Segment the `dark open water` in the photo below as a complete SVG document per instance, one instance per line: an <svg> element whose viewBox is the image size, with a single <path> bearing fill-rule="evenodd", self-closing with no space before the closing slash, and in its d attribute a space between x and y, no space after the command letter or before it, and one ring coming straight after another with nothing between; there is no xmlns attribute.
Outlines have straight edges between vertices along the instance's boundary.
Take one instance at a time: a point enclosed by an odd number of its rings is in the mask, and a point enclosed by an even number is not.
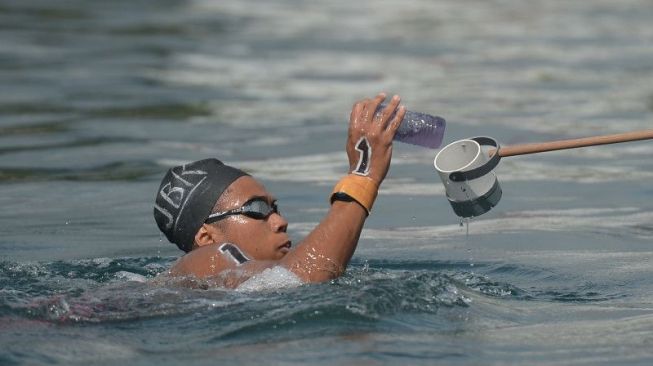
<svg viewBox="0 0 653 366"><path fill-rule="evenodd" d="M396 144L394 162L347 276L331 283L254 292L194 289L148 280L165 270L180 253L159 236L150 212L154 193L163 172L170 164L214 156L253 172L279 199L295 243L325 214L328 190L347 169L343 149L348 111L353 101L381 90L401 93L408 108L441 115L448 119L446 142L467 136L490 135L507 144L653 128L653 4L649 1L452 1L214 1L204 0L100 1L0 0L0 364L102 364L157 365L202 364L517 364L539 365L652 364L653 352L653 142L642 142L504 159L497 172L505 195L497 208L472 222L468 241L448 205L431 163L436 152Z"/></svg>

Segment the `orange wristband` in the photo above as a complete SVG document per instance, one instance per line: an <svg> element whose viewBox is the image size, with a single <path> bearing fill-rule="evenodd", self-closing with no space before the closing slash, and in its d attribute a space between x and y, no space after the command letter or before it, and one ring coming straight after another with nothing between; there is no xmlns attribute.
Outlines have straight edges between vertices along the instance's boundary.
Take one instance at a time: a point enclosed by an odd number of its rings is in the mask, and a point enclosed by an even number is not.
<svg viewBox="0 0 653 366"><path fill-rule="evenodd" d="M344 177L336 184L330 197L331 203L333 203L335 194L344 194L350 197L366 209L368 216L370 212L378 192L378 185L371 179L367 177L353 174Z"/></svg>

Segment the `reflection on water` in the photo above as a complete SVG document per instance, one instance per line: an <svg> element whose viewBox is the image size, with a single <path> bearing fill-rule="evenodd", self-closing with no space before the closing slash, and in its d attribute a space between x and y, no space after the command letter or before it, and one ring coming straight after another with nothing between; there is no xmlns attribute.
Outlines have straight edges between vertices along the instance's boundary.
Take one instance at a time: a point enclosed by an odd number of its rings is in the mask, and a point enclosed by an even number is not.
<svg viewBox="0 0 653 366"><path fill-rule="evenodd" d="M223 363L462 364L589 364L650 363L651 315L652 143L642 142L510 158L496 170L505 193L498 207L473 221L467 244L432 166L434 152L400 144L394 146L393 165L362 237L351 272L333 283L250 293L193 289L177 284L152 281L180 254L159 235L151 216L153 196L162 174L172 164L213 156L253 173L281 200L291 233L296 242L319 222L327 207L325 197L348 166L343 148L349 110L354 101L382 90L399 93L409 109L443 116L448 120L446 141L487 134L506 145L650 128L653 115L653 7L648 0L573 2L465 1L408 0L392 6L369 0L316 2L297 1L119 0L109 2L26 0L0 0L0 208L0 364L89 363L138 363L142 364ZM468 248L473 252L474 266L471 273Z"/></svg>

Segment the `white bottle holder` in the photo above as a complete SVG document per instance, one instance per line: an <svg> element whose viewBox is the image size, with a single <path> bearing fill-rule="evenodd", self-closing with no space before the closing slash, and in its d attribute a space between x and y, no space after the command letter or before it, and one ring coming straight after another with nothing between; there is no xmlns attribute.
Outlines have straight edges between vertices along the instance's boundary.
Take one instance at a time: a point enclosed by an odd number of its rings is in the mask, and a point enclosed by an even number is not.
<svg viewBox="0 0 653 366"><path fill-rule="evenodd" d="M434 165L445 187L447 197L455 213L459 216L465 218L479 216L485 213L498 204L502 194L494 169L500 160L498 143L494 139L487 137L476 137L468 139L458 140L446 146L439 151L434 160ZM496 149L494 155L490 157L489 152L492 147Z"/></svg>

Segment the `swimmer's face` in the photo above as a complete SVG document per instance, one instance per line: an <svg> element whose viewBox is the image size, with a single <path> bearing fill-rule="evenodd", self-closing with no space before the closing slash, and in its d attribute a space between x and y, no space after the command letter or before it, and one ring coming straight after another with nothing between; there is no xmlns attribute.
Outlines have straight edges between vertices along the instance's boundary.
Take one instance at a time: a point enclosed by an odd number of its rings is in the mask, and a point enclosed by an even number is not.
<svg viewBox="0 0 653 366"><path fill-rule="evenodd" d="M291 242L286 232L288 223L279 213L273 212L265 218L259 219L240 214L228 216L210 225L217 231L216 241L227 242L234 244L250 259L259 260L279 260L290 250ZM266 190L264 186L249 176L243 176L234 181L223 194L217 202L215 211L227 211L239 208L253 199L263 199L269 206L275 202L275 198Z"/></svg>

